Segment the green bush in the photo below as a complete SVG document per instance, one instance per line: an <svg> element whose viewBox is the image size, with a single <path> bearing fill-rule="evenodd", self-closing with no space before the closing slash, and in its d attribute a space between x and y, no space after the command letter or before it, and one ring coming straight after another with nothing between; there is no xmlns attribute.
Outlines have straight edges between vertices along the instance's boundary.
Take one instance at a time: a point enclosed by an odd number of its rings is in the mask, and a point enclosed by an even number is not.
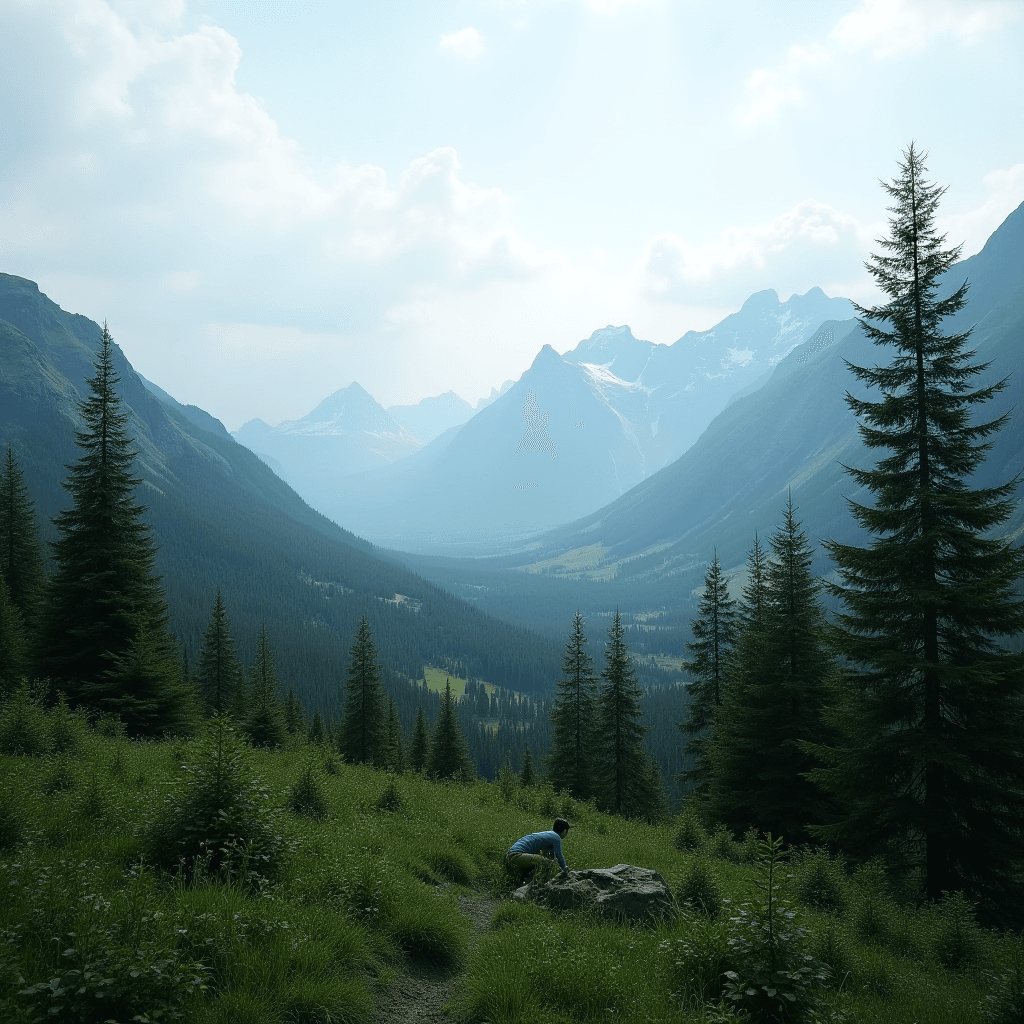
<svg viewBox="0 0 1024 1024"><path fill-rule="evenodd" d="M708 854L717 859L732 863L739 863L743 859L742 848L735 840L731 832L724 825L718 824L706 843L704 848Z"/></svg>
<svg viewBox="0 0 1024 1024"><path fill-rule="evenodd" d="M889 954L883 950L867 948L860 951L855 959L853 976L856 985L874 997L887 1001L892 999L896 990L895 975Z"/></svg>
<svg viewBox="0 0 1024 1024"><path fill-rule="evenodd" d="M884 868L879 862L873 861L860 867L855 874L851 903L853 924L857 936L864 941L883 943L890 937L895 909Z"/></svg>
<svg viewBox="0 0 1024 1024"><path fill-rule="evenodd" d="M847 881L842 861L832 859L826 850L817 849L801 857L796 867L796 894L801 903L808 907L830 914L842 915L848 906Z"/></svg>
<svg viewBox="0 0 1024 1024"><path fill-rule="evenodd" d="M195 761L184 766L182 780L176 783L147 829L147 851L151 862L168 869L179 867L188 874L209 870L236 879L240 874L253 883L280 873L293 846L285 837L279 814L272 808L267 788L249 770L245 748L237 739L226 715L218 715L212 719L209 733L198 746Z"/></svg>
<svg viewBox="0 0 1024 1024"><path fill-rule="evenodd" d="M33 687L23 682L18 688L0 700L0 754L31 756L42 755L50 749L51 739L49 724L44 707L45 690L37 686Z"/></svg>
<svg viewBox="0 0 1024 1024"><path fill-rule="evenodd" d="M757 863L759 856L759 850L761 838L759 830L752 825L744 834L741 846L741 862L748 864L753 864Z"/></svg>
<svg viewBox="0 0 1024 1024"><path fill-rule="evenodd" d="M855 968L855 960L851 944L845 932L835 917L828 916L821 927L814 930L811 945L811 951L815 958L829 969L832 987L842 989Z"/></svg>
<svg viewBox="0 0 1024 1024"><path fill-rule="evenodd" d="M694 857L686 867L676 892L677 901L713 919L717 917L721 911L723 902L723 895L720 883L707 857Z"/></svg>
<svg viewBox="0 0 1024 1024"><path fill-rule="evenodd" d="M390 812L398 812L405 809L405 801L393 776L389 776L388 781L375 803L376 810Z"/></svg>
<svg viewBox="0 0 1024 1024"><path fill-rule="evenodd" d="M402 899L388 923L388 932L401 949L411 956L449 967L454 967L463 959L468 943L470 923L460 915L453 900L422 899Z"/></svg>
<svg viewBox="0 0 1024 1024"><path fill-rule="evenodd" d="M289 788L286 804L292 812L316 820L324 819L329 811L328 801L321 780L312 763L307 762L298 780Z"/></svg>
<svg viewBox="0 0 1024 1024"><path fill-rule="evenodd" d="M43 783L43 792L48 795L73 789L76 785L78 780L76 771L67 755L61 755L52 760L49 772Z"/></svg>
<svg viewBox="0 0 1024 1024"><path fill-rule="evenodd" d="M672 1000L690 1007L701 1006L719 1001L724 990L725 974L734 967L727 922L714 920L704 915L694 915L688 922L686 934L681 937L663 940L660 949L668 955L670 967L670 984L673 990Z"/></svg>
<svg viewBox="0 0 1024 1024"><path fill-rule="evenodd" d="M932 942L932 953L936 961L947 970L964 970L977 966L981 960L983 950L981 933L975 920L975 908L960 891L952 894L944 893L939 909L938 923Z"/></svg>
<svg viewBox="0 0 1024 1024"><path fill-rule="evenodd" d="M984 978L984 989L988 992L979 1004L984 1020L989 1024L1020 1024L1024 1019L1024 943L1019 936L1007 935L1003 941L1002 958L1006 964L1006 969L988 972Z"/></svg>
<svg viewBox="0 0 1024 1024"><path fill-rule="evenodd" d="M26 832L26 825L24 809L21 801L12 788L5 785L0 790L0 852L5 852L13 849L18 846L25 836Z"/></svg>
<svg viewBox="0 0 1024 1024"><path fill-rule="evenodd" d="M684 852L695 852L703 846L707 839L706 834L695 812L689 810L684 812L678 817L673 838L675 848Z"/></svg>
<svg viewBox="0 0 1024 1024"><path fill-rule="evenodd" d="M460 850L445 848L428 848L422 855L422 859L433 873L442 878L460 885L469 885L475 873L473 867L467 857Z"/></svg>
<svg viewBox="0 0 1024 1024"><path fill-rule="evenodd" d="M84 744L88 729L85 717L79 712L74 712L68 707L64 693L59 693L56 705L48 713L48 723L50 735L50 747L54 753L72 755L79 753Z"/></svg>
<svg viewBox="0 0 1024 1024"><path fill-rule="evenodd" d="M761 844L753 901L743 904L731 921L730 946L736 967L726 973L725 998L735 1011L747 1014L756 1021L800 1022L813 1020L822 1008L820 989L830 976L828 969L809 952L806 930L794 924L795 913L782 898L782 873L784 856L781 837L774 839L769 834Z"/></svg>

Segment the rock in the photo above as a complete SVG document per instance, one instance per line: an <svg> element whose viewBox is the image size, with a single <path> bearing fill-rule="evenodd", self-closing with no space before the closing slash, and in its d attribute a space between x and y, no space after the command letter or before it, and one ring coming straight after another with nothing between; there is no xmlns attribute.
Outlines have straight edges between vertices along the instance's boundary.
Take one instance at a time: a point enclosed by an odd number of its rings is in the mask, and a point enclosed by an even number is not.
<svg viewBox="0 0 1024 1024"><path fill-rule="evenodd" d="M613 867L576 870L555 876L542 885L526 884L515 892L515 899L533 901L554 909L593 909L606 919L651 922L674 918L677 913L676 903L664 878L657 871L627 864L619 864Z"/></svg>

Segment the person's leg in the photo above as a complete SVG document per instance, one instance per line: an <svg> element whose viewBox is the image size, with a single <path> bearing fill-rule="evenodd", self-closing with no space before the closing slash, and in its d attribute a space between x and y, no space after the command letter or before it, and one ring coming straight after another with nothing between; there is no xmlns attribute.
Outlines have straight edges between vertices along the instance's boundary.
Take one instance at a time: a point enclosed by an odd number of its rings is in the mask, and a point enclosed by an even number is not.
<svg viewBox="0 0 1024 1024"><path fill-rule="evenodd" d="M509 866L514 872L518 873L521 878L531 871L537 868L543 869L548 863L547 859L539 855L535 854L516 853L512 854L507 857L507 862Z"/></svg>

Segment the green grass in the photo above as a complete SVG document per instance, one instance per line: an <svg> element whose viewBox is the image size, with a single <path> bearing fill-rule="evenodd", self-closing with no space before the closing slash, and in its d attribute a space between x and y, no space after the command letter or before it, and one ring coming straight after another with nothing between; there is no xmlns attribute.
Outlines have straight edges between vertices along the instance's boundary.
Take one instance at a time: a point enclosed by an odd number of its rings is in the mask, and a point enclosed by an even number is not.
<svg viewBox="0 0 1024 1024"><path fill-rule="evenodd" d="M463 972L458 997L460 1019L481 1024L600 1021L671 1022L729 1020L718 1010L724 971L735 968L730 918L749 896L754 875L747 845L689 828L684 849L677 849L678 821L655 827L624 821L540 788L503 793L497 784L449 785L339 763L336 775L314 769L323 815L292 814L287 805L320 752L304 746L278 752L245 750L246 772L262 779L267 805L284 833L275 875L264 875L254 848L217 871L159 870L143 860L159 808L199 756L199 742L132 743L86 730L73 748L56 755L0 755L0 1020L128 1021L138 1014L203 1022L369 1021L376 987L414 958ZM904 906L871 871L850 877L838 863L820 855L795 859L785 885L809 952L837 968L822 1005L842 1011L846 1023L985 1024L981 1005L996 983L1021 968L1021 942L979 929L963 903L923 909ZM605 924L582 914L557 915L510 901L512 884L503 869L503 853L519 835L545 828L562 812L574 823L563 850L572 868L631 863L658 869L676 891L698 890L695 861L709 871L724 903L714 919L694 910L656 929ZM469 925L452 894L467 885L502 897L489 930L471 947Z"/></svg>

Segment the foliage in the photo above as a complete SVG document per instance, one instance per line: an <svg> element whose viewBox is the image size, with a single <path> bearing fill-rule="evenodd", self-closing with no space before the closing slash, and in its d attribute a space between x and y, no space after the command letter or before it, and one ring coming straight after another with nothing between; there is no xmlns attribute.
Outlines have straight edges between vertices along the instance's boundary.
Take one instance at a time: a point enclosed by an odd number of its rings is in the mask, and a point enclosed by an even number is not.
<svg viewBox="0 0 1024 1024"><path fill-rule="evenodd" d="M965 307L968 285L950 280L962 247L947 248L934 223L944 189L925 180L925 156L912 145L904 153L898 178L883 187L892 202L889 235L866 266L890 301L870 309L858 308L862 330L877 344L896 350L887 366L850 367L858 380L881 393L877 402L846 396L866 447L884 453L873 469L848 469L856 484L873 493L873 507L850 500L850 512L872 538L866 547L829 543L839 579L830 589L845 604L830 638L846 666L830 720L841 738L813 749L825 764L813 776L843 803L841 820L818 830L821 836L860 857L878 855L922 877L924 894L937 901L944 891L962 891L992 918L1019 921L1024 907L1020 822L1024 812L1024 753L1019 740L1024 720L1022 654L1009 654L999 642L1024 630L1024 602L1016 585L1024 573L1024 552L992 532L1012 515L1017 479L993 488L969 486L1006 416L978 423L974 411L1009 385L1006 379L974 387L987 370L967 347L970 332L943 334L943 321Z"/></svg>
<svg viewBox="0 0 1024 1024"><path fill-rule="evenodd" d="M45 690L24 681L14 692L0 697L0 753L15 755L40 755L50 751L52 740L44 706Z"/></svg>
<svg viewBox="0 0 1024 1024"><path fill-rule="evenodd" d="M528 745L524 750L522 756L519 776L522 787L532 787L537 781L534 773L532 753Z"/></svg>
<svg viewBox="0 0 1024 1024"><path fill-rule="evenodd" d="M128 417L118 397L112 338L104 325L93 377L86 381L91 392L78 409L85 427L75 435L81 454L64 485L73 502L54 519L59 535L53 549L55 572L48 585L42 654L44 672L64 688L72 704L121 715L132 734L152 735L187 724L190 712L180 678L179 660L168 630L168 609L154 566L156 547L144 518L147 510L133 497L140 480L130 474L136 455L127 432Z"/></svg>
<svg viewBox="0 0 1024 1024"><path fill-rule="evenodd" d="M675 893L677 901L713 919L719 916L723 905L723 892L712 865L706 857L698 856L692 859L686 867Z"/></svg>
<svg viewBox="0 0 1024 1024"><path fill-rule="evenodd" d="M736 640L737 628L736 602L729 597L728 582L724 574L716 551L705 575L704 588L696 617L691 624L693 640L685 646L692 659L685 663L685 670L694 678L688 687L690 694L689 714L686 720L676 724L687 737L685 751L692 760L692 767L682 773L681 781L694 793L706 797L710 784L711 766L707 749L710 731L723 700L729 658Z"/></svg>
<svg viewBox="0 0 1024 1024"><path fill-rule="evenodd" d="M756 899L740 905L732 921L730 943L736 967L726 973L725 999L757 1021L793 1023L812 1019L821 1006L820 987L829 979L829 970L807 951L807 930L794 924L795 913L781 896L783 858L782 837L774 838L769 834L761 845L761 857L755 882Z"/></svg>
<svg viewBox="0 0 1024 1024"><path fill-rule="evenodd" d="M317 709L314 714L307 737L308 742L313 745L319 746L326 742L326 735L319 709ZM286 706L286 725L287 723L287 704Z"/></svg>
<svg viewBox="0 0 1024 1024"><path fill-rule="evenodd" d="M795 889L797 897L804 906L830 914L842 915L846 911L849 901L846 873L841 860L830 856L827 850L819 848L799 856L796 863L796 884Z"/></svg>
<svg viewBox="0 0 1024 1024"><path fill-rule="evenodd" d="M351 648L345 688L345 700L340 742L341 752L348 762L380 765L385 763L387 742L385 710L380 668L376 660L376 649L365 615L360 618L355 639Z"/></svg>
<svg viewBox="0 0 1024 1024"><path fill-rule="evenodd" d="M981 935L975 919L975 907L960 893L946 893L938 908L939 920L932 944L932 953L938 963L948 970L963 970L977 967L982 957Z"/></svg>
<svg viewBox="0 0 1024 1024"><path fill-rule="evenodd" d="M0 694L14 689L26 675L29 663L29 641L21 612L11 599L7 586L2 575L0 575Z"/></svg>
<svg viewBox="0 0 1024 1024"><path fill-rule="evenodd" d="M406 805L405 801L394 777L389 777L385 786L375 803L375 807L380 811L396 812L404 810Z"/></svg>
<svg viewBox="0 0 1024 1024"><path fill-rule="evenodd" d="M806 826L827 820L830 803L805 775L816 763L799 743L824 739L821 718L829 660L820 637L823 619L817 595L819 588L811 572L812 551L789 499L782 524L771 537L772 556L766 566L761 611L745 610L741 641L737 646L728 694L717 714L711 744L710 806L712 815L740 832L751 826L785 835L792 844L807 838Z"/></svg>
<svg viewBox="0 0 1024 1024"><path fill-rule="evenodd" d="M242 684L242 668L237 653L222 595L218 588L209 622L203 636L198 665L197 680L202 697L209 709L215 714L228 713L235 695Z"/></svg>
<svg viewBox="0 0 1024 1024"><path fill-rule="evenodd" d="M557 684L557 695L550 711L552 737L547 759L547 769L553 785L559 790L566 789L579 800L590 797L592 782L590 777L594 756L593 751L594 705L597 682L591 657L586 648L588 642L584 632L585 620L577 610L562 659L562 672Z"/></svg>
<svg viewBox="0 0 1024 1024"><path fill-rule="evenodd" d="M676 849L686 852L696 852L703 846L707 839L706 833L695 810L691 804L678 816L673 841Z"/></svg>
<svg viewBox="0 0 1024 1024"><path fill-rule="evenodd" d="M169 792L147 832L148 858L165 869L180 869L188 873L211 872L258 882L262 877L273 877L281 871L292 846L283 834L282 823L270 803L269 792L249 768L245 749L235 736L229 717L220 714L211 719L209 731L197 751L194 761L183 766L184 778Z"/></svg>
<svg viewBox="0 0 1024 1024"><path fill-rule="evenodd" d="M257 637L256 659L252 670L248 675L249 691L248 698L250 709L243 726L245 733L254 746L274 748L283 745L287 735L283 710L279 697L280 686L276 671L273 651L265 622L261 627Z"/></svg>
<svg viewBox="0 0 1024 1024"><path fill-rule="evenodd" d="M391 771L400 772L404 771L405 765L405 758L402 739L402 728L397 713L394 699L388 696L388 711L386 749L386 757L385 764Z"/></svg>
<svg viewBox="0 0 1024 1024"><path fill-rule="evenodd" d="M624 638L625 631L617 610L608 631L602 687L597 699L596 748L597 755L594 776L594 794L600 807L630 817L641 817L648 813L657 796L651 792L647 756L643 746L644 729L639 702L640 692Z"/></svg>
<svg viewBox="0 0 1024 1024"><path fill-rule="evenodd" d="M306 763L300 776L288 791L287 807L296 814L319 820L327 816L329 807L320 776L312 760Z"/></svg>
<svg viewBox="0 0 1024 1024"><path fill-rule="evenodd" d="M0 579L3 583L10 601L17 610L29 634L34 634L37 627L45 581L43 548L39 538L34 507L20 467L8 443L3 473L0 477Z"/></svg>
<svg viewBox="0 0 1024 1024"><path fill-rule="evenodd" d="M1024 944L1019 936L1007 935L1002 943L1006 966L1001 970L986 972L984 987L986 994L980 1005L985 1021L989 1024L1017 1024L1024 1019Z"/></svg>
<svg viewBox="0 0 1024 1024"><path fill-rule="evenodd" d="M423 773L426 769L429 751L429 738L425 714L421 705L417 707L416 718L410 747L409 766L414 772Z"/></svg>
<svg viewBox="0 0 1024 1024"><path fill-rule="evenodd" d="M457 713L455 699L452 695L450 684L446 684L435 726L426 767L427 774L432 778L441 779L470 780L475 774Z"/></svg>

